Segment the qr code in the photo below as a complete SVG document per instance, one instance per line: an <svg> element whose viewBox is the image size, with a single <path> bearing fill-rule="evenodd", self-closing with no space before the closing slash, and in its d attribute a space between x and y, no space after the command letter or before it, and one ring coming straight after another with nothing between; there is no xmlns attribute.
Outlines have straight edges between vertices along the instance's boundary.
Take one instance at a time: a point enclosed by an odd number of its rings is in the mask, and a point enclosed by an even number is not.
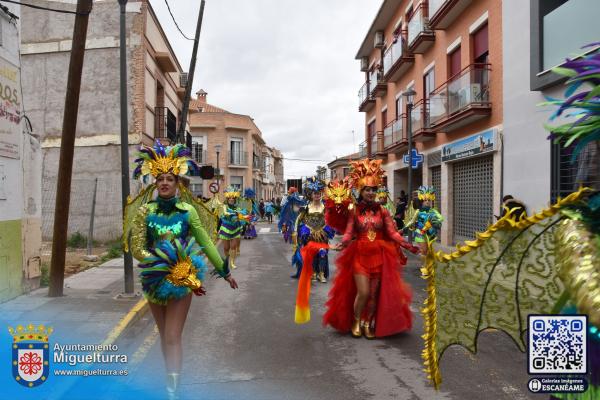
<svg viewBox="0 0 600 400"><path fill-rule="evenodd" d="M529 374L585 374L587 370L587 351L586 347L587 315L530 315L528 319L529 353L528 351Z"/></svg>

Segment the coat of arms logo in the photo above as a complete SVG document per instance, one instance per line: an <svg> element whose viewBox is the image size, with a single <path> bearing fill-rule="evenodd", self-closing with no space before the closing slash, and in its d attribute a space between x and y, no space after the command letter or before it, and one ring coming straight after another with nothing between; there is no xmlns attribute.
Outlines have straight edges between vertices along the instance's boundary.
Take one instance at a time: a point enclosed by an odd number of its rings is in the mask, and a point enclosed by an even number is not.
<svg viewBox="0 0 600 400"><path fill-rule="evenodd" d="M14 329L9 326L9 332L13 336L12 351L12 371L14 379L23 386L30 387L35 387L40 385L46 381L49 375L49 346L48 337L53 333L53 328L42 325L35 326L30 324L26 327L19 325Z"/></svg>

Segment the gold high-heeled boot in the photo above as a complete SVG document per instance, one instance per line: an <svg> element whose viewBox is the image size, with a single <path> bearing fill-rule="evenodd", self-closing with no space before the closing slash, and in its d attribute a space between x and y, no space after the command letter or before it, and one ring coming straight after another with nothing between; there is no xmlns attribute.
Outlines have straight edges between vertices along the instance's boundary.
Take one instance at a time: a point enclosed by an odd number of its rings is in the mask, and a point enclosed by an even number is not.
<svg viewBox="0 0 600 400"><path fill-rule="evenodd" d="M375 339L375 331L370 322L366 321L362 321L363 331L365 338L370 340Z"/></svg>
<svg viewBox="0 0 600 400"><path fill-rule="evenodd" d="M356 338L360 338L362 336L361 323L360 318L358 318L354 317L354 321L352 325L351 332L352 336Z"/></svg>
<svg viewBox="0 0 600 400"><path fill-rule="evenodd" d="M324 275L324 272L319 272L318 276L318 280L322 283L326 283L327 281Z"/></svg>
<svg viewBox="0 0 600 400"><path fill-rule="evenodd" d="M229 260L231 269L236 269L237 267L234 263L235 259L237 255L235 250L234 249L230 249L229 254Z"/></svg>
<svg viewBox="0 0 600 400"><path fill-rule="evenodd" d="M166 387L167 393L169 400L173 400L178 398L177 393L178 388L179 384L179 380L180 374L178 373L167 373L167 385Z"/></svg>

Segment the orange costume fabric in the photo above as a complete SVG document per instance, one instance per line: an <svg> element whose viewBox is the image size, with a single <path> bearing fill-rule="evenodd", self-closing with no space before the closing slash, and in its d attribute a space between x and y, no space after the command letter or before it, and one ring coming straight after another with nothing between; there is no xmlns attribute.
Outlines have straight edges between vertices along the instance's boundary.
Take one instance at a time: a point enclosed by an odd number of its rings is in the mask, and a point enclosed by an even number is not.
<svg viewBox="0 0 600 400"><path fill-rule="evenodd" d="M415 247L405 241L397 231L389 212L376 203L368 204L361 202L349 216L342 243L347 246L336 259L337 272L326 304L327 310L323 318L323 325L329 325L343 333L349 332L353 323L355 297L357 292L354 279L354 273L380 278L381 282L377 299L377 304L374 318L376 338L411 330L413 317L409 307L412 299L411 287L401 279L402 268L406 263L406 258L400 249L400 246L415 252Z"/></svg>

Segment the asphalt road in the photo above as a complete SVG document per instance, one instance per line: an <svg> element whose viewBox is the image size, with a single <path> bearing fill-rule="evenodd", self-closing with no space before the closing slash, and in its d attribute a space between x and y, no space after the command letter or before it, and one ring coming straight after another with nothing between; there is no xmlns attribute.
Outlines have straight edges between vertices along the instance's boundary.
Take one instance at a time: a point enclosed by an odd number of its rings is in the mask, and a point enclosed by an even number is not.
<svg viewBox="0 0 600 400"><path fill-rule="evenodd" d="M356 339L322 326L321 319L330 284L314 283L311 299L312 321L302 326L294 324L293 317L297 281L289 278L291 249L276 232L276 225L259 224L259 238L242 242L242 254L234 275L240 286L238 291L231 290L223 280L211 279L207 284L208 296L194 298L184 332L184 371L182 376L181 399L302 399L536 399L548 397L531 395L527 388L526 355L519 352L510 339L503 333L491 332L480 335L478 355L472 355L458 346L448 349L441 365L443 383L440 391L435 391L426 378L421 359L423 324L418 311L425 297L424 282L419 275L419 259L412 256L405 272L405 278L413 287L415 322L412 332L381 340ZM152 316L143 317L123 344L132 353L129 378L132 386L139 387L159 398L164 397L164 367Z"/></svg>

